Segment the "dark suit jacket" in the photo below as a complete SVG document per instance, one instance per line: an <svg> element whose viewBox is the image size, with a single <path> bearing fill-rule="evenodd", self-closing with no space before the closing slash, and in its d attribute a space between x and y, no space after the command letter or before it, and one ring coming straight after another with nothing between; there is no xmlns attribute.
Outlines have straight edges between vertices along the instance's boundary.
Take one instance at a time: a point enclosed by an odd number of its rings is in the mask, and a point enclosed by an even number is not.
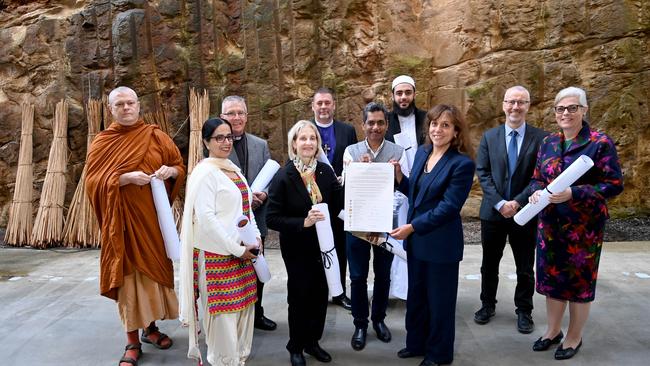
<svg viewBox="0 0 650 366"><path fill-rule="evenodd" d="M399 189L409 197L409 209L407 222L411 224L415 231L404 242L405 249L410 251L416 260L440 263L451 263L461 261L463 256L463 231L460 212L469 194L473 180L475 164L469 157L450 148L436 164L433 169L423 180L422 185L416 195L414 195L416 182L423 173L423 169L427 159L432 150L432 146L428 144L418 148L410 178L404 177L400 183Z"/></svg>
<svg viewBox="0 0 650 366"><path fill-rule="evenodd" d="M246 133L247 152L248 160L248 172L244 172L249 185L251 185L266 162L270 157L270 152L268 146L267 141L251 134ZM265 217L268 198L263 204L255 210L253 212L255 216L258 228L263 237L267 235L267 229ZM233 148L228 158L236 165L241 168L241 164L238 158L234 148ZM268 194L268 188L264 191Z"/></svg>
<svg viewBox="0 0 650 366"><path fill-rule="evenodd" d="M355 129L353 126L341 121L334 120L333 124L334 128L336 144L333 157L333 161L330 162L337 176L342 175L343 165L343 155L347 146L357 143L357 137Z"/></svg>
<svg viewBox="0 0 650 366"><path fill-rule="evenodd" d="M315 265L321 257L315 226L304 228L304 220L312 206L308 193L300 175L292 162L288 162L284 167L280 169L273 179L269 192L269 202L267 214L267 224L270 229L279 231L281 251L288 272L293 272L294 269ZM336 217L343 207L343 190L332 170L328 165L318 161L316 171L316 181L323 197L323 202L327 203L331 220L337 220Z"/></svg>
<svg viewBox="0 0 650 366"><path fill-rule="evenodd" d="M416 108L415 113L415 123L418 146L424 145L425 141L425 137L428 130L425 126L427 122L427 116L426 118L427 111L421 110ZM388 115L388 129L385 138L391 142L395 142L393 136L396 134L401 133L400 125L397 113L395 111L391 111Z"/></svg>
<svg viewBox="0 0 650 366"><path fill-rule="evenodd" d="M508 180L507 154L505 132L505 125L500 125L485 132L481 140L477 156L477 173L483 193L483 198L481 203L479 216L482 220L495 221L506 219L493 207L500 201L505 199ZM519 153L515 170L511 184L511 190L514 194L513 198L523 207L527 204L530 193L528 187L534 171L538 149L543 139L548 133L527 123L523 141Z"/></svg>

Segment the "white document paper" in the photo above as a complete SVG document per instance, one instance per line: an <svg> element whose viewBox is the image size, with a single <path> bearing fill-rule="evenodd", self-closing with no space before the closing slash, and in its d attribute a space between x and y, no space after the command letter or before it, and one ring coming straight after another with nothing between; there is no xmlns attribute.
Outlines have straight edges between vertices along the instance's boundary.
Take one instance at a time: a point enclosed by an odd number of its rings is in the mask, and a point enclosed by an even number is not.
<svg viewBox="0 0 650 366"><path fill-rule="evenodd" d="M264 283L268 282L271 278L271 274L264 256L260 253L256 258L252 259L252 261L255 271L260 282Z"/></svg>
<svg viewBox="0 0 650 366"><path fill-rule="evenodd" d="M280 169L280 165L275 161L269 158L265 164L258 174L253 182L250 186L251 192L260 192L264 190L270 183L276 172Z"/></svg>
<svg viewBox="0 0 650 366"><path fill-rule="evenodd" d="M393 203L394 169L393 165L389 163L365 163L351 162L346 169L345 198L344 210L345 214L345 231L374 232L391 232L393 223Z"/></svg>
<svg viewBox="0 0 650 366"><path fill-rule="evenodd" d="M408 287L408 270L406 253L403 248L403 241L399 240L399 247L404 253L404 258L399 255L395 255L391 266L391 272L390 295L407 301ZM395 192L394 197L394 209L397 213L397 227L398 227L407 223L408 206L408 198L400 192Z"/></svg>
<svg viewBox="0 0 650 366"><path fill-rule="evenodd" d="M240 236L240 240L246 245L258 245L257 240L256 233L250 222L249 218L245 215L241 215L240 217L235 220L235 225Z"/></svg>
<svg viewBox="0 0 650 366"><path fill-rule="evenodd" d="M339 263L336 250L334 244L334 240L327 203L320 203L312 206L312 208L318 210L325 215L325 220L316 222L316 229L326 277L330 294L333 298L343 293L343 289L341 283L339 268Z"/></svg>
<svg viewBox="0 0 650 366"><path fill-rule="evenodd" d="M402 171L407 177L410 176L410 172L412 168L414 161L415 155L417 150L417 146L412 146L409 141L406 135L401 133L393 135L394 140L396 144L404 148L406 157L406 167L402 165Z"/></svg>
<svg viewBox="0 0 650 366"><path fill-rule="evenodd" d="M546 189L542 190L537 203L533 204L529 203L514 216L514 221L521 226L525 225L529 221L545 208L549 203L549 195L553 193L558 193L563 191L569 187L589 170L595 164L587 155L582 155L576 160L546 187Z"/></svg>
<svg viewBox="0 0 650 366"><path fill-rule="evenodd" d="M154 203L160 228L165 246L166 252L169 259L176 261L180 259L180 242L176 226L171 209L164 181L154 177L150 181L151 189Z"/></svg>

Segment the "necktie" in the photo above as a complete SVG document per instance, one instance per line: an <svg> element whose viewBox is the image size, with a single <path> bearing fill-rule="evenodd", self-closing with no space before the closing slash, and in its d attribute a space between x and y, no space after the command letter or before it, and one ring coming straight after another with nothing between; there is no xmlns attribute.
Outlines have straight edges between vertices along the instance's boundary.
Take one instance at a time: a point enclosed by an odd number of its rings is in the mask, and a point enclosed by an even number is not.
<svg viewBox="0 0 650 366"><path fill-rule="evenodd" d="M508 199L512 197L510 190L512 177L514 173L515 166L517 161L518 153L517 139L518 133L516 130L512 130L510 133L511 138L508 147L507 156L508 154L508 168L509 172L508 185L507 189Z"/></svg>

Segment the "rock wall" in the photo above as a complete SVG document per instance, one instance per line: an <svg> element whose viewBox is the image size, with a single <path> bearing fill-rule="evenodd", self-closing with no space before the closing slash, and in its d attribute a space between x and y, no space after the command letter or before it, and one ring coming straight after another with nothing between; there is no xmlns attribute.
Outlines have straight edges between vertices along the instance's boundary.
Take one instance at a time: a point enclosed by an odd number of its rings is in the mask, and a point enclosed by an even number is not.
<svg viewBox="0 0 650 366"><path fill-rule="evenodd" d="M550 1L524 2L513 0L367 1L263 0L249 1L178 0L0 1L0 226L5 225L15 180L20 138L20 102L28 101L36 105L34 136L35 200L39 197L51 139L51 125L55 102L64 97L70 101L68 202L82 170L85 154L86 127L83 100L100 97L116 85L130 85L140 94L144 111L165 110L173 126L174 139L185 154L187 150L189 86L209 90L212 114L219 113L221 97L232 93L246 96L249 106L249 131L268 139L275 159L284 160L286 131L296 120L312 117L309 105L313 89L324 84L337 90L337 118L352 122L360 133L362 105L374 99L390 104L390 82L395 75L407 72L417 80L417 104L424 109L441 102L456 104L466 112L477 145L482 131L502 122L501 99L506 88L517 83L528 87L533 97L528 122L549 130L557 130L551 108L555 93L565 86L576 85L587 89L592 125L607 132L616 141L625 176L626 191L609 205L617 215L650 213L650 201L640 192L650 184L650 132L648 118L650 4L645 1ZM481 192L476 183L466 213L475 216Z"/></svg>

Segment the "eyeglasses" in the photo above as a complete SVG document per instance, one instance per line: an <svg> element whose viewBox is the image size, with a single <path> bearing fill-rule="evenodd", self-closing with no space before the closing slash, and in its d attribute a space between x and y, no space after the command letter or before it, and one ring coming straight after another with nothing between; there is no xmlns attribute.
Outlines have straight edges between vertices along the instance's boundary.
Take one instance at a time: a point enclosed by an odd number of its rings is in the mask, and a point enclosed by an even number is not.
<svg viewBox="0 0 650 366"><path fill-rule="evenodd" d="M223 143L226 139L231 142L233 141L233 135L231 134L227 135L219 135L208 138L208 140L214 139L215 141L219 143Z"/></svg>
<svg viewBox="0 0 650 366"><path fill-rule="evenodd" d="M239 111L235 112L222 113L225 115L231 118L236 116L241 117L247 116L247 112Z"/></svg>
<svg viewBox="0 0 650 366"><path fill-rule="evenodd" d="M504 100L503 102L509 105L509 106L513 106L516 104L522 106L526 105L526 104L530 103L530 101L522 100Z"/></svg>
<svg viewBox="0 0 650 366"><path fill-rule="evenodd" d="M580 105L572 104L574 105L562 106L556 106L553 108L556 114L563 114L565 110L572 114L572 113L576 113L580 107L583 107Z"/></svg>

